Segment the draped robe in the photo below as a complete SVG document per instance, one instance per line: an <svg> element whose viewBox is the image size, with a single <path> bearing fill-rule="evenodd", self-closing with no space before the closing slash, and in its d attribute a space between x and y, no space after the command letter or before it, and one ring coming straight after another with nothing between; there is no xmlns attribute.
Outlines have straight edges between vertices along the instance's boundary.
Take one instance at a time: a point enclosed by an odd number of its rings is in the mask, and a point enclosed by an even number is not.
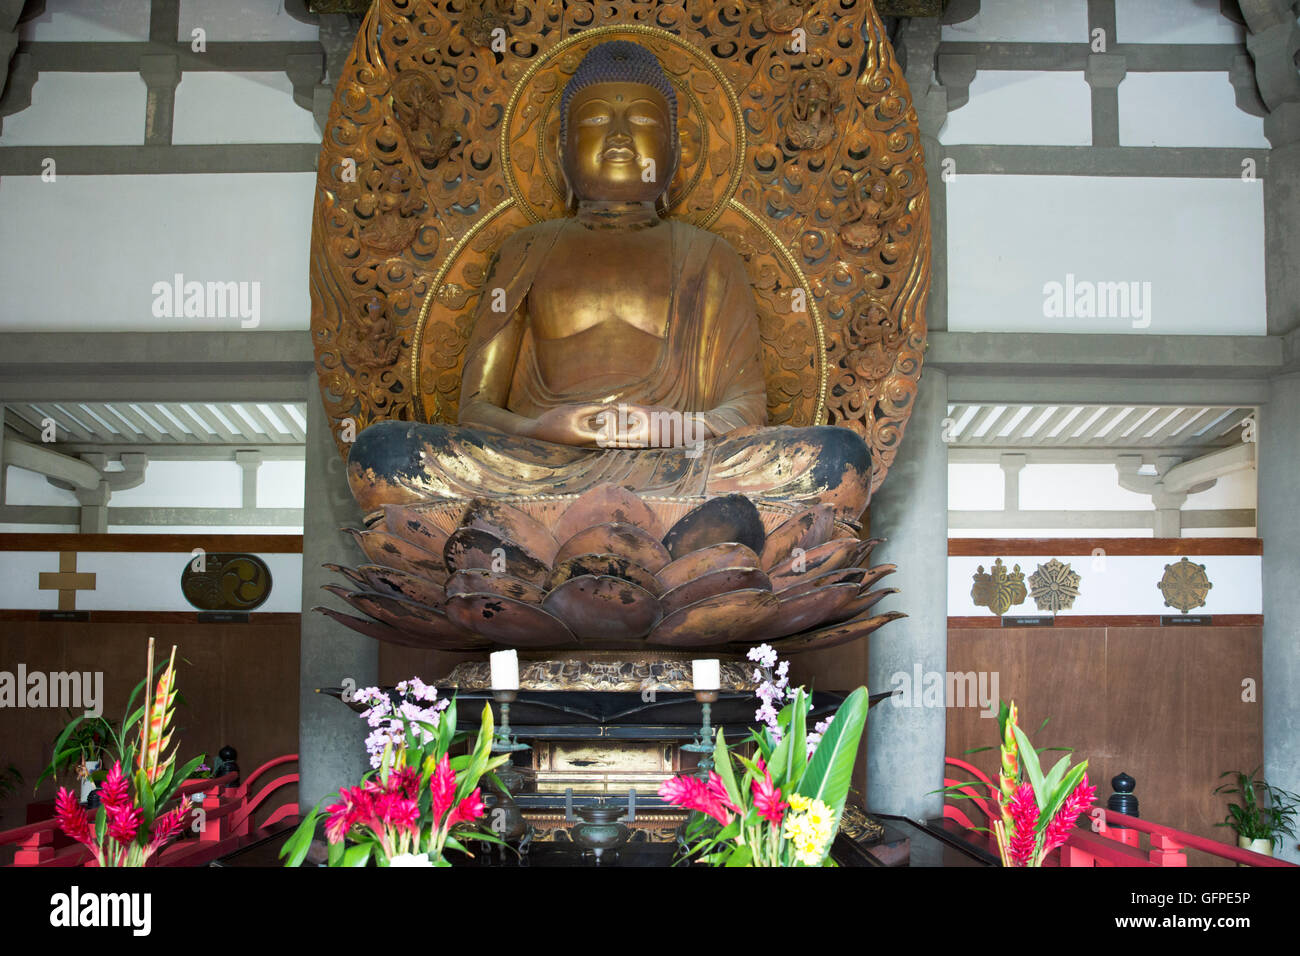
<svg viewBox="0 0 1300 956"><path fill-rule="evenodd" d="M766 427L766 393L753 292L741 259L721 237L671 219L658 226L671 229L671 290L665 336L644 376L612 388L607 384L582 391L559 391L546 381L533 328L524 326L505 408L528 419L562 405L583 403L657 406L697 415L717 437L680 447L635 449L575 447L478 427L386 421L373 424L360 434L349 455L349 480L358 503L369 512L387 504L449 499L579 493L608 481L651 496L702 497L739 492L758 500L833 505L839 516L855 521L868 503L871 471L869 450L857 434L841 427ZM483 288L504 290L504 310L500 293L481 295L466 356L462 409L474 396L469 371L486 352L499 347L543 269L573 267L573 263L557 261L556 247L569 220L553 220L516 232L500 251Z"/></svg>

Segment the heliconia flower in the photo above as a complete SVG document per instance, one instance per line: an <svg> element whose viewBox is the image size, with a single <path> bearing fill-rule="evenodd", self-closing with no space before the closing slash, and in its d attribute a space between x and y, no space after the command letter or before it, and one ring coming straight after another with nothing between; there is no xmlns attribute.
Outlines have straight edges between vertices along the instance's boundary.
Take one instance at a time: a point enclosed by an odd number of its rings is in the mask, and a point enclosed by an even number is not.
<svg viewBox="0 0 1300 956"><path fill-rule="evenodd" d="M100 788L100 796L101 802L110 814L117 807L130 807L132 803L129 791L129 783L122 771L120 759L113 764Z"/></svg>
<svg viewBox="0 0 1300 956"><path fill-rule="evenodd" d="M1029 863L1033 857L1037 835L1036 830L1039 811L1032 786L1028 781L1018 787L1004 811L1011 817L1014 829L1009 840L1009 853L1015 866L1023 866Z"/></svg>
<svg viewBox="0 0 1300 956"><path fill-rule="evenodd" d="M96 850L94 827L87 811L79 805L73 793L65 788L60 788L56 796L55 807L56 820L63 833L72 839Z"/></svg>
<svg viewBox="0 0 1300 956"><path fill-rule="evenodd" d="M431 794L431 807L433 819L436 825L440 823L447 811L451 809L454 798L456 783L455 773L450 768L449 756L444 753L431 775L429 783Z"/></svg>
<svg viewBox="0 0 1300 956"><path fill-rule="evenodd" d="M128 805L119 805L106 812L108 836L122 846L126 846L134 841L138 833L143 820L143 808L134 808Z"/></svg>
<svg viewBox="0 0 1300 956"><path fill-rule="evenodd" d="M1063 802L1055 815L1044 830L1043 853L1045 854L1066 841L1073 830L1078 819L1095 801L1096 788L1088 785L1087 773L1084 773L1080 782L1073 791Z"/></svg>
<svg viewBox="0 0 1300 956"><path fill-rule="evenodd" d="M476 788L473 792L459 803L452 812L449 818L449 827L463 822L476 820L484 816L486 808L481 796L481 788Z"/></svg>
<svg viewBox="0 0 1300 956"><path fill-rule="evenodd" d="M177 807L155 819L152 836L148 848L148 852L152 853L170 841L179 834L183 825L185 816L190 808L190 800L189 796L184 796Z"/></svg>
<svg viewBox="0 0 1300 956"><path fill-rule="evenodd" d="M780 826L785 811L790 805L782 800L780 790L774 787L773 782L764 762L760 756L756 764L763 774L763 779L752 781L753 800L756 811L773 826Z"/></svg>
<svg viewBox="0 0 1300 956"><path fill-rule="evenodd" d="M171 763L172 755L163 756L171 738L167 729L172 719L177 692L175 686L175 647L173 645L170 662L159 678L153 698L141 720L142 744L137 754L136 770L144 770L148 782L155 783ZM151 638L149 660L150 667L153 660Z"/></svg>

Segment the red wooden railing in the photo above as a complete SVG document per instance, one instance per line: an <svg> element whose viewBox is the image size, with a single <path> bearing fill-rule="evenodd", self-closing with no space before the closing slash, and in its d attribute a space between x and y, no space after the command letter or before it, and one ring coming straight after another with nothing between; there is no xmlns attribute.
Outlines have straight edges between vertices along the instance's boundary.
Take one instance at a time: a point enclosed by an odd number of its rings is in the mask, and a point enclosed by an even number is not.
<svg viewBox="0 0 1300 956"><path fill-rule="evenodd" d="M178 795L202 795L202 802L187 814L182 837L159 852L150 862L151 866L200 866L220 857L271 831L279 824L298 822L299 810L295 795L289 792L300 780L297 771L278 775L252 794L254 783L274 768L297 762L297 754L289 754L266 762L240 781L238 774L233 773L217 778L191 780L178 787ZM56 851L52 844L58 826L54 818L0 833L0 846L13 845L15 850L12 866L96 866L89 850L79 844ZM262 823L254 826L253 814L276 795L292 798L269 811Z"/></svg>
<svg viewBox="0 0 1300 956"><path fill-rule="evenodd" d="M1080 822L1065 844L1047 857L1046 864L1060 866L1185 867L1189 863L1183 849L1193 849L1240 864L1267 867L1291 867L1291 863L1110 810L1096 805ZM944 818L952 820L978 837L986 838L993 852L997 854L996 839L990 834L983 834L960 807L944 803ZM945 786L958 786L959 792L969 795L973 800L959 800L961 804L974 803L984 813L986 823L992 816L991 803L972 786L960 786L969 782L945 777ZM972 775L984 786L994 787L988 777L973 765L957 758L947 757L945 763ZM1145 852L1140 846L1143 833L1148 838Z"/></svg>

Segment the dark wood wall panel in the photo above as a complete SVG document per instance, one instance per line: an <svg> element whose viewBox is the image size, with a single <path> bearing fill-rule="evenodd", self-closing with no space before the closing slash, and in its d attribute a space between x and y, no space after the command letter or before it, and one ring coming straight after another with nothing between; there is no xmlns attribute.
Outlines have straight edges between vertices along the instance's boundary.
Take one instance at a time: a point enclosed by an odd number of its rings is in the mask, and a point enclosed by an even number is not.
<svg viewBox="0 0 1300 956"><path fill-rule="evenodd" d="M1001 697L1016 700L1024 727L1039 746L1071 746L1074 760L1088 758L1090 779L1103 803L1110 794L1110 778L1123 770L1136 778L1142 817L1223 842L1236 842L1230 831L1213 825L1224 818L1226 799L1211 794L1224 770L1255 768L1262 760L1262 703L1242 702L1242 679L1260 680L1262 629L1244 627L1012 628L954 628L949 631L949 670L999 671ZM996 725L968 709L949 708L947 753L954 757L973 747L996 746ZM988 774L996 774L997 750L965 757ZM1198 865L1212 861L1199 853L1191 858ZM1036 731L1045 718L1051 718L1044 729ZM1045 762L1060 758L1047 752Z"/></svg>
<svg viewBox="0 0 1300 956"><path fill-rule="evenodd" d="M230 744L238 750L240 767L247 772L273 757L298 751L298 692L299 626L296 614L291 622L260 625L161 623L157 621L98 623L8 621L0 629L0 670L15 672L20 661L29 671L103 671L103 715L119 723L130 691L144 676L148 636L156 637L156 654L166 657L173 643L177 645L179 690L185 699L174 720L182 760L204 751L211 759L222 745ZM0 827L23 824L23 807L33 799L51 799L57 787L47 781L33 798L32 787L50 758L53 742L66 718L61 709L0 709L0 764L14 762L26 779L22 789L3 803Z"/></svg>

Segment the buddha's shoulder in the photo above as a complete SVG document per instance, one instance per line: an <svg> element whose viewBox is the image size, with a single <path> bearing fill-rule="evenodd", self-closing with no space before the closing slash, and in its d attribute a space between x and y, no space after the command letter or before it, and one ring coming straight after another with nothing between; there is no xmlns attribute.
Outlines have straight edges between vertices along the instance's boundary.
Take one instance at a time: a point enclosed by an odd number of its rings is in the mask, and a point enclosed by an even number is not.
<svg viewBox="0 0 1300 956"><path fill-rule="evenodd" d="M689 245L691 258L708 257L714 265L724 268L743 267L743 259L737 251L723 236L681 220L668 220L675 230L680 244L684 242Z"/></svg>

